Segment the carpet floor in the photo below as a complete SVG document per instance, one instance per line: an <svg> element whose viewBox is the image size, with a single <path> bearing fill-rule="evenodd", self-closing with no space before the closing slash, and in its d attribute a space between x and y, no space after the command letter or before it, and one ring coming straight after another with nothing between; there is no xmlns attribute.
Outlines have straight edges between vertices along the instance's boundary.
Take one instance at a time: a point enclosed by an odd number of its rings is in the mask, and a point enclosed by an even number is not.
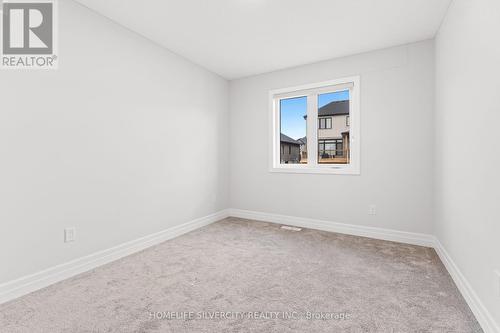
<svg viewBox="0 0 500 333"><path fill-rule="evenodd" d="M229 218L218 222L4 304L0 306L0 332L51 332L305 332L309 333L322 332L452 332L456 333L483 332L433 249L385 241L306 229L297 232L280 229L279 225L234 218Z"/></svg>

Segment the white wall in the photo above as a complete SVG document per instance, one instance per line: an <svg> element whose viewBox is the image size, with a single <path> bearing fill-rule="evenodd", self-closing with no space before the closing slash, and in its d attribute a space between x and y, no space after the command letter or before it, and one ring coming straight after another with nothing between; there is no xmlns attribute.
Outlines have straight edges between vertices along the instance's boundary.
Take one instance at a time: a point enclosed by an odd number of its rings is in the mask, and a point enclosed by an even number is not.
<svg viewBox="0 0 500 333"><path fill-rule="evenodd" d="M430 233L432 229L433 197L432 193L433 155L434 55L433 40L352 56L251 77L230 82L230 164L231 176L230 187L231 207L236 208L362 225L395 229L404 231ZM361 74L361 149L361 176L296 174L277 174L268 172L268 90L334 79ZM368 216L368 204L378 204L378 216Z"/></svg>
<svg viewBox="0 0 500 333"><path fill-rule="evenodd" d="M38 271L220 210L228 206L228 86L227 81L190 63L71 1L59 1L60 28L59 70L53 71L0 71L0 272L0 283ZM77 242L63 244L63 229L69 226L77 229Z"/></svg>
<svg viewBox="0 0 500 333"><path fill-rule="evenodd" d="M500 149L500 2L496 0L455 0L451 6L436 40L436 234L496 322L500 324L500 283L493 273L494 269L500 269L500 217L498 193L500 189Z"/></svg>

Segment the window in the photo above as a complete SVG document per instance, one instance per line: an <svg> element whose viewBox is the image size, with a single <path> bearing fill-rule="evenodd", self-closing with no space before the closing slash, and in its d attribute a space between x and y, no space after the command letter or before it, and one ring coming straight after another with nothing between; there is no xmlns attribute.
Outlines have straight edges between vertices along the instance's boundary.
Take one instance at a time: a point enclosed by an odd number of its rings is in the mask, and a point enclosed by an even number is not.
<svg viewBox="0 0 500 333"><path fill-rule="evenodd" d="M320 160L326 160L336 158L344 157L343 143L343 139L331 140L326 140L318 139L318 155ZM326 162L318 162L321 163L327 163Z"/></svg>
<svg viewBox="0 0 500 333"><path fill-rule="evenodd" d="M350 89L343 89L322 93L317 95L317 105L315 109L321 125L321 120L325 120L325 124L328 125L326 120L330 120L330 127L320 127L317 134L318 144L318 153L317 164L349 164L349 156L350 128L346 125L350 112ZM335 125L332 129L332 118Z"/></svg>
<svg viewBox="0 0 500 333"><path fill-rule="evenodd" d="M358 76L297 87L275 90L270 92L271 115L270 134L270 172L312 173L355 174L360 173L360 117L359 100L360 80Z"/></svg>
<svg viewBox="0 0 500 333"><path fill-rule="evenodd" d="M307 164L307 154L301 154L300 147L302 141L300 140L306 137L306 122L304 117L307 113L307 96L298 96L296 97L279 99L279 144L281 148L280 160L280 164Z"/></svg>
<svg viewBox="0 0 500 333"><path fill-rule="evenodd" d="M331 129L332 127L332 118L330 117L326 118L319 118L319 129Z"/></svg>

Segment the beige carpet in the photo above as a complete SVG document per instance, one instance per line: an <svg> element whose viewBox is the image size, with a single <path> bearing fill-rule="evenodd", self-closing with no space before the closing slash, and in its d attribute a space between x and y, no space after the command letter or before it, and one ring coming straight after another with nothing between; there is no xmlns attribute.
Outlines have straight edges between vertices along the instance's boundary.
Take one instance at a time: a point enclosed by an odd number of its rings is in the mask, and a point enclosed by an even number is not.
<svg viewBox="0 0 500 333"><path fill-rule="evenodd" d="M465 332L481 332L480 327L434 251L428 248L312 230L286 231L273 224L229 218L159 245L0 306L0 332L224 332Z"/></svg>

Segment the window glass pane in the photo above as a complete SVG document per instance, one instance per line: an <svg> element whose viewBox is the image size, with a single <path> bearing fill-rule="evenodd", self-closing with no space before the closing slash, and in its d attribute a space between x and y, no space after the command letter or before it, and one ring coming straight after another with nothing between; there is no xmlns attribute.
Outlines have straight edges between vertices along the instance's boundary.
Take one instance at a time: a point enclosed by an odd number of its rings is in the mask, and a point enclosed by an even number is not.
<svg viewBox="0 0 500 333"><path fill-rule="evenodd" d="M349 90L335 92L322 94L318 95L318 118L325 120L325 126L320 126L318 130L318 164L348 164L350 159L349 142L350 132L348 119L350 110L350 97Z"/></svg>
<svg viewBox="0 0 500 333"><path fill-rule="evenodd" d="M280 144L281 148L280 161L281 164L307 164L306 120L307 110L307 96L293 98L283 99L280 100Z"/></svg>

